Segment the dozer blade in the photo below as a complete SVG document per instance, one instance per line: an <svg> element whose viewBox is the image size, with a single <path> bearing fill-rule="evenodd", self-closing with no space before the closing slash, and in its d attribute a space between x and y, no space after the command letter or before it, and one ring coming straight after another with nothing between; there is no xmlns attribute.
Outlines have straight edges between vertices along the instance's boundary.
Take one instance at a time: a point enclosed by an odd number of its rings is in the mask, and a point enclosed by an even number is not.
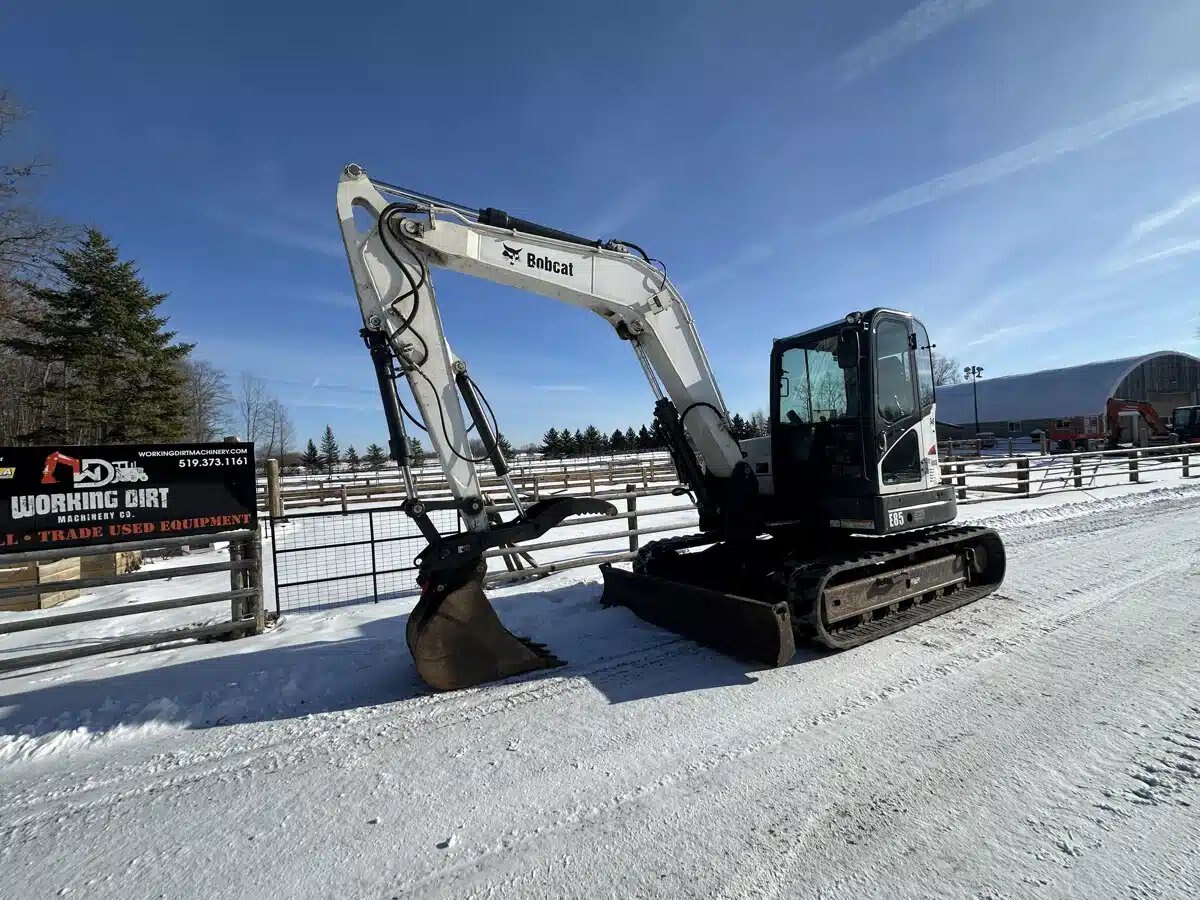
<svg viewBox="0 0 1200 900"><path fill-rule="evenodd" d="M421 597L409 617L406 629L406 639L419 676L436 691L452 691L532 671L565 665L543 646L515 636L504 627L482 590L487 567L481 563L471 570L465 579L446 577L452 573L437 573L423 587Z"/></svg>
<svg viewBox="0 0 1200 900"><path fill-rule="evenodd" d="M796 653L790 611L786 602L766 602L658 577L631 572L606 564L601 566L604 582L602 602L605 606L619 605L628 608L643 620L717 650L739 658L771 666L782 666Z"/></svg>

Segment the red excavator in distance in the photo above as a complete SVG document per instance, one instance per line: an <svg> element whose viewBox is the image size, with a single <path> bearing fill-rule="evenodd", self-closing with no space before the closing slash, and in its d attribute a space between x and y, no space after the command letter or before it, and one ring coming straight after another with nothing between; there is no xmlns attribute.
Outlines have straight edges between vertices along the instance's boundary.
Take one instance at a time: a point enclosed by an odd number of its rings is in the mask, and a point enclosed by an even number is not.
<svg viewBox="0 0 1200 900"><path fill-rule="evenodd" d="M1136 412L1146 422L1155 437L1160 439L1155 443L1169 443L1175 437L1154 407L1149 402L1115 398L1109 398L1106 405L1107 449L1115 449L1119 446L1121 432L1120 421L1120 414L1124 412Z"/></svg>

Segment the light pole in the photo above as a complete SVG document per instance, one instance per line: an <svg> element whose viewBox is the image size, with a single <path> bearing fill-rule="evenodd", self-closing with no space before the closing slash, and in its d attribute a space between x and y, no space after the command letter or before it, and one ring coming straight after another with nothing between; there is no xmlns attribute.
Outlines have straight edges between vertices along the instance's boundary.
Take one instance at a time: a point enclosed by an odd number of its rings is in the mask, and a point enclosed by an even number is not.
<svg viewBox="0 0 1200 900"><path fill-rule="evenodd" d="M975 432L976 438L978 438L980 427L979 420L977 390L977 384L978 378L982 377L983 372L983 368L979 366L965 366L964 373L968 379L972 381L973 389L974 415L975 421Z"/></svg>

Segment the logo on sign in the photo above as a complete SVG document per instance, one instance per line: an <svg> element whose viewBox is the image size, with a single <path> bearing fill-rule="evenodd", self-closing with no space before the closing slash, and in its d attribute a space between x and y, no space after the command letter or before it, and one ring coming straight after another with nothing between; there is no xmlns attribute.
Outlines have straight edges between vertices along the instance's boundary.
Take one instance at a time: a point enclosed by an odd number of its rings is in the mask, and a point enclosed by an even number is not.
<svg viewBox="0 0 1200 900"><path fill-rule="evenodd" d="M502 251L503 255L510 263L510 265L515 265L519 258L521 252L521 248L510 247L508 244L502 244Z"/></svg>
<svg viewBox="0 0 1200 900"><path fill-rule="evenodd" d="M144 470L135 463L124 461L111 462L103 459L76 459L56 450L47 457L43 470L42 485L61 483L58 474L60 467L65 467L71 471L71 483L75 488L88 489L100 488L116 482L121 483L140 482L148 480L148 476Z"/></svg>

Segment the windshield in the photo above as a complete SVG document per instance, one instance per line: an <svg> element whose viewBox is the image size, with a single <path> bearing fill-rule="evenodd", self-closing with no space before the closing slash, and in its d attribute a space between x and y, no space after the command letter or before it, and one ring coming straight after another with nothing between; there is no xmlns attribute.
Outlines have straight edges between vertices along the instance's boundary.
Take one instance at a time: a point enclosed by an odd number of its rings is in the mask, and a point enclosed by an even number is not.
<svg viewBox="0 0 1200 900"><path fill-rule="evenodd" d="M837 421L856 417L854 381L857 373L852 369L844 370L838 367L836 355L838 335L833 334L823 337L815 338L808 344L787 349L783 354L778 386L780 400L779 409L779 422L786 424L812 424Z"/></svg>

